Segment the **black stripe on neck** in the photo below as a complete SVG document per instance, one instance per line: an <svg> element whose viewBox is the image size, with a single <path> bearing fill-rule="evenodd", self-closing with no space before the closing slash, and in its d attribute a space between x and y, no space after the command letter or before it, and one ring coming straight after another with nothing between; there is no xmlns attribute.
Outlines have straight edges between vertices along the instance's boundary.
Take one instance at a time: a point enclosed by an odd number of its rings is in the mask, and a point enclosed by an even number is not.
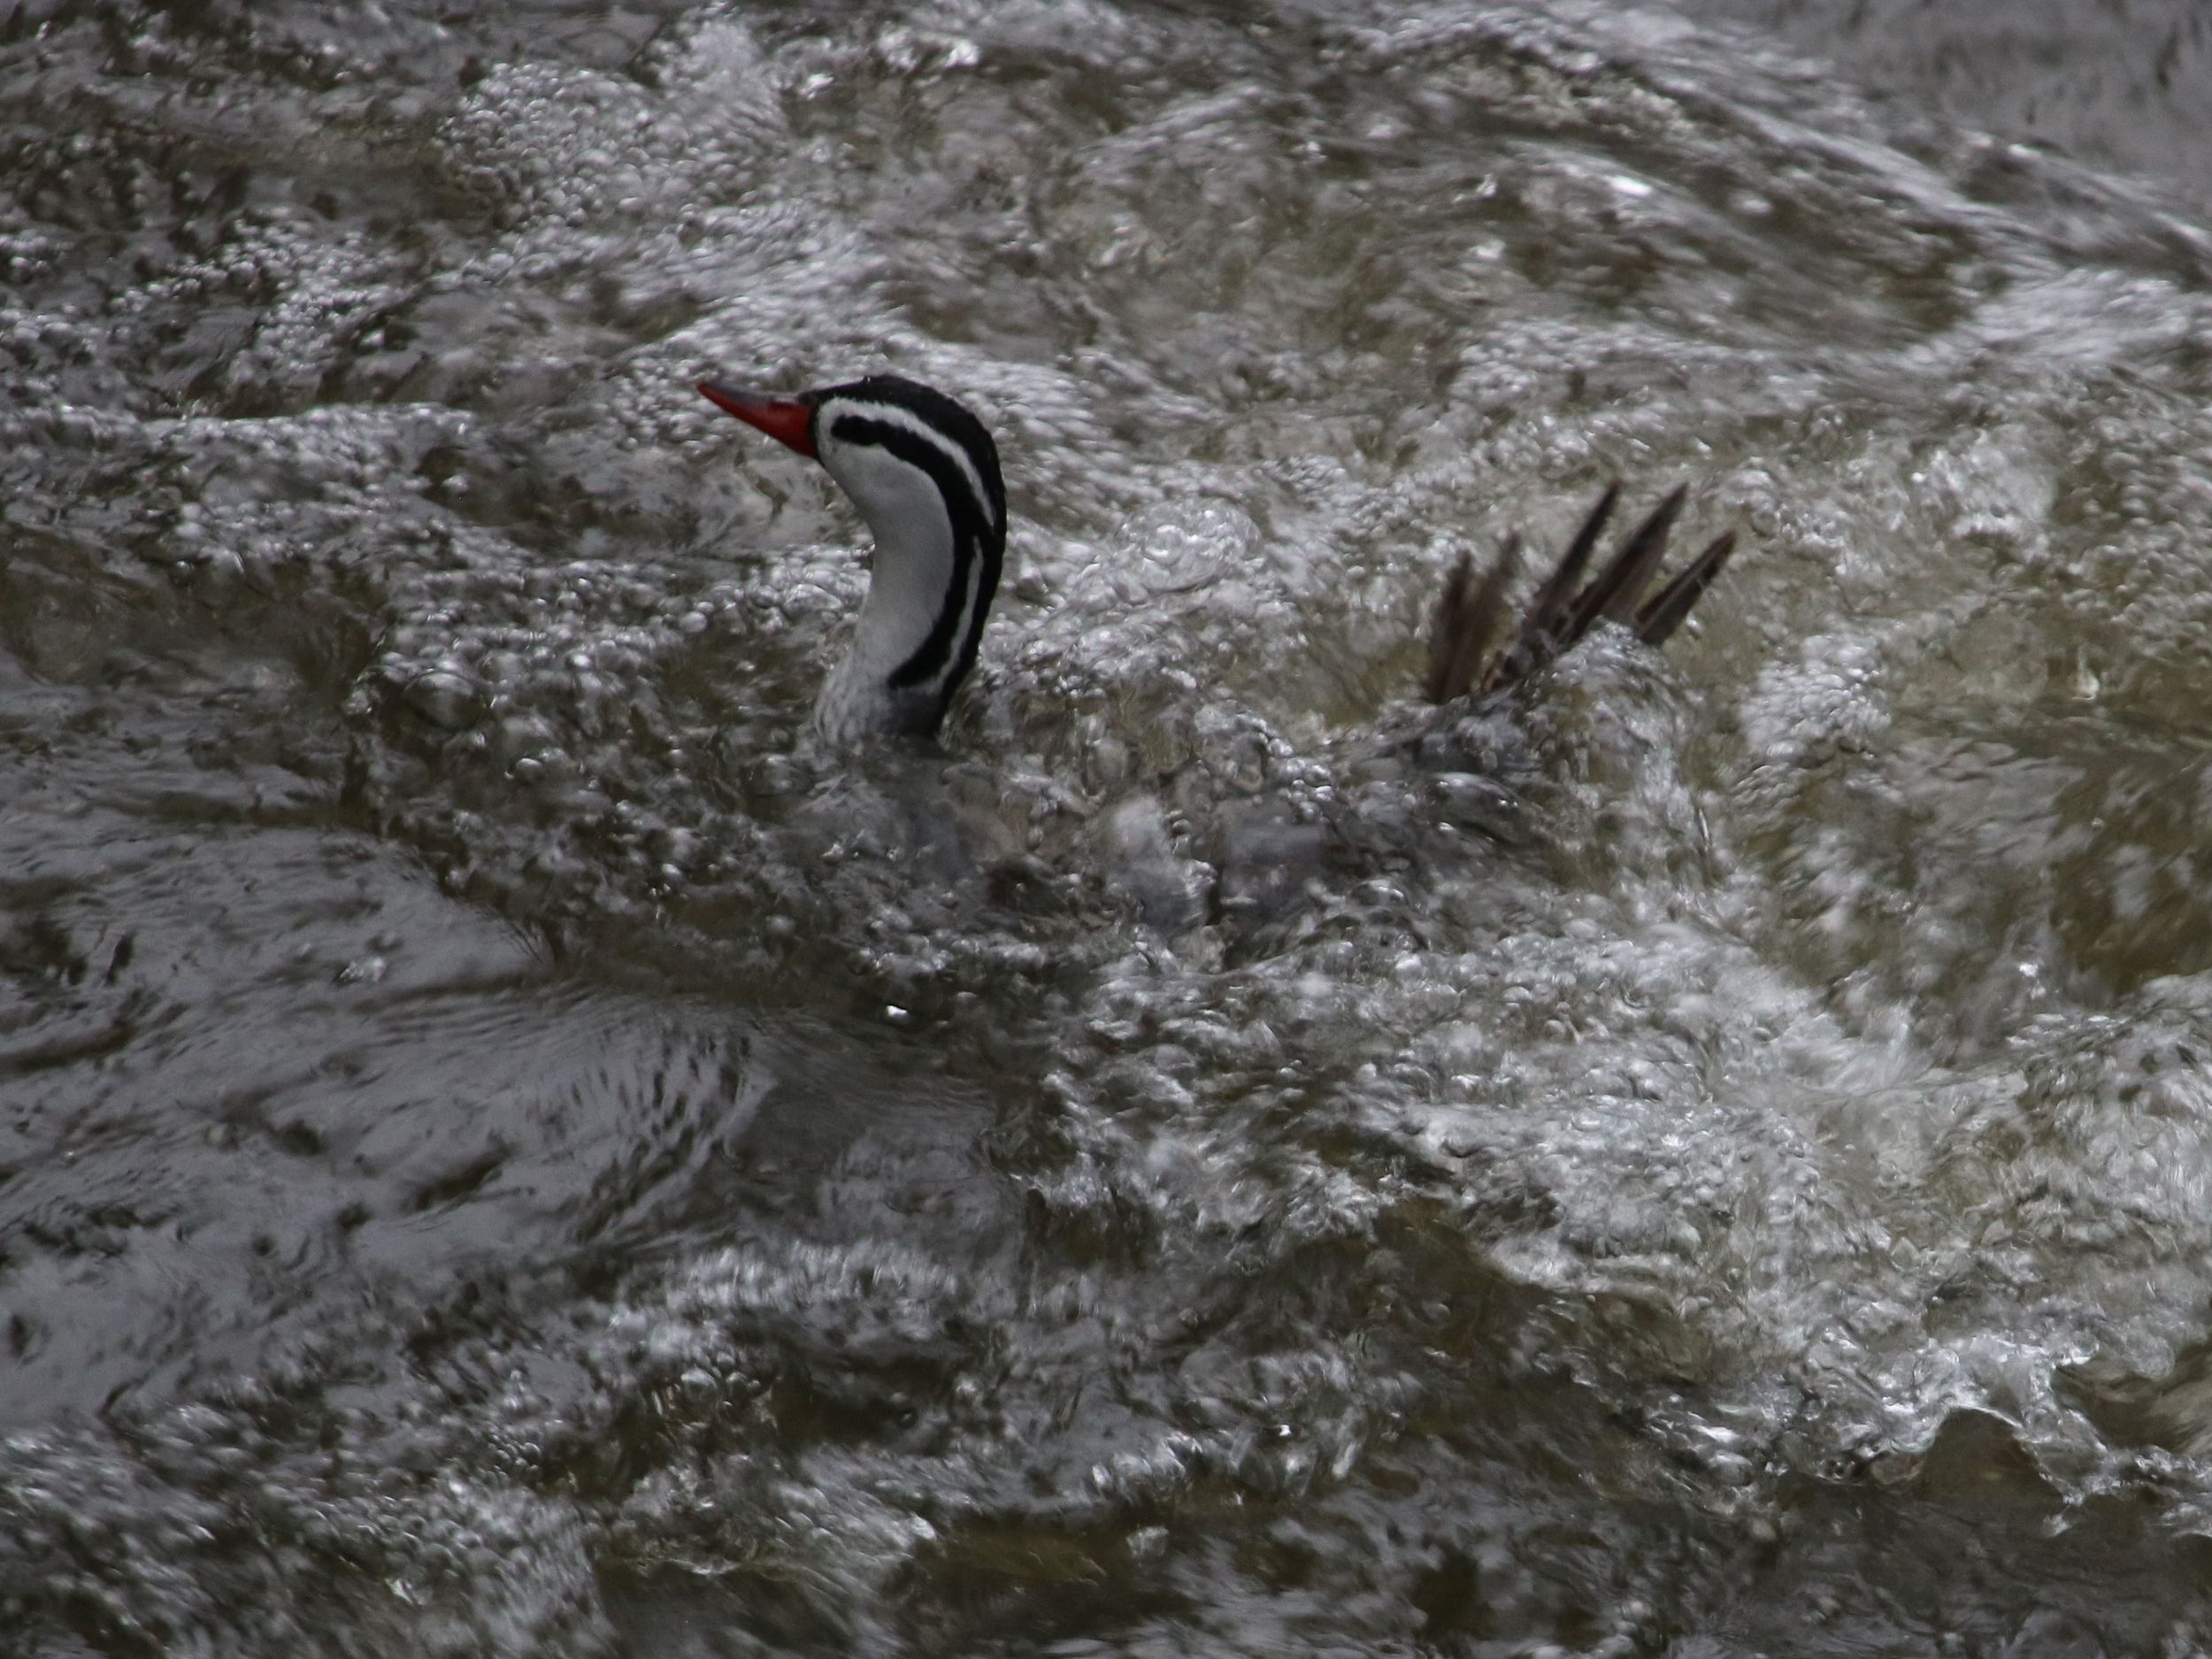
<svg viewBox="0 0 2212 1659"><path fill-rule="evenodd" d="M830 432L840 442L874 446L926 474L936 487L949 518L953 533L954 567L947 595L930 631L915 652L892 672L887 682L897 689L922 689L938 681L932 729L977 658L982 630L1001 576L1003 550L1003 492L994 446L978 422L960 410L973 432L944 434L967 452L989 495L990 514L987 517L959 464L940 446L902 425L851 413L837 414ZM979 559L981 566L972 611L964 602Z"/></svg>

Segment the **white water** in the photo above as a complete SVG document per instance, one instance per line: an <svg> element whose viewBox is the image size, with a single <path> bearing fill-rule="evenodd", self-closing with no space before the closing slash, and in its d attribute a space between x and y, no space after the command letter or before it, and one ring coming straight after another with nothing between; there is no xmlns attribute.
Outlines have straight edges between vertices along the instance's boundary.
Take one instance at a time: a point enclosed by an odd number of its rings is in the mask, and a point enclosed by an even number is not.
<svg viewBox="0 0 2212 1659"><path fill-rule="evenodd" d="M11 1070L0 1257L13 1377L0 1499L0 1605L33 1651L1860 1651L1880 1642L2146 1650L2204 1638L2187 1579L2201 1511L2211 939L2199 892L2208 396L2206 232L2156 188L1899 113L1807 65L1658 10L1561 7L1230 17L1103 5L361 19L117 12L7 48L25 106L9 237L7 657ZM798 735L866 579L856 526L818 472L725 421L687 389L700 373L796 388L888 365L956 391L1001 434L1016 525L1009 589L942 749L827 761ZM1555 544L1613 475L1641 502L1691 480L1686 544L1735 525L1745 550L1668 660L1601 641L1525 698L1398 753L1424 606L1451 561L1513 526Z"/></svg>

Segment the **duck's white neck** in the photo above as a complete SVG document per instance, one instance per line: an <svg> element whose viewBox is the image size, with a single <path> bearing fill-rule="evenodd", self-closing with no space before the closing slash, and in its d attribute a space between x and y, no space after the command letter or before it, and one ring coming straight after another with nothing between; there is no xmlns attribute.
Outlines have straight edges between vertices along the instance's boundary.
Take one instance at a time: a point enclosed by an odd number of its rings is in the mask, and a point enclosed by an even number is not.
<svg viewBox="0 0 2212 1659"><path fill-rule="evenodd" d="M867 516L876 536L869 590L857 615L849 646L822 689L813 717L817 726L833 741L847 742L874 733L934 730L948 687L895 683L901 670L922 655L949 607L965 609L964 595L954 592L957 564L954 529L932 490L928 500L892 513L879 509Z"/></svg>
<svg viewBox="0 0 2212 1659"><path fill-rule="evenodd" d="M876 733L931 733L936 729L949 697L972 665L984 616L996 584L1003 539L1002 511L966 456L903 409L846 411L834 403L824 407L820 459L860 511L876 538L870 589L859 612L849 649L829 678L816 707L815 724L832 741L845 741Z"/></svg>

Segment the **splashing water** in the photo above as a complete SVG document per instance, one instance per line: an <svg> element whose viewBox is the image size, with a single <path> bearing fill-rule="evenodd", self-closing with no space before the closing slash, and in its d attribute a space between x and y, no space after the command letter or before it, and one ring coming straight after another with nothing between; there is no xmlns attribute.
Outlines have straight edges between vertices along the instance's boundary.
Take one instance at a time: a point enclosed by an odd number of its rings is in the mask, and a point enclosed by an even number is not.
<svg viewBox="0 0 2212 1659"><path fill-rule="evenodd" d="M22 9L0 46L14 117L0 206L6 811L0 814L0 1622L25 1653L1384 1652L2186 1651L2202 1641L2212 1043L2197 706L2212 529L2207 233L2161 188L1903 112L1740 35L1650 8L983 6L335 12L116 4ZM887 365L955 390L1001 434L1015 518L1008 591L941 747L826 757L801 733L867 575L856 525L823 476L697 404L698 373L795 388ZM1443 572L1513 527L1555 545L1611 477L1650 493L1690 480L1689 538L1739 528L1747 550L1663 663L1622 637L1599 638L1513 703L1416 713L1420 620Z"/></svg>

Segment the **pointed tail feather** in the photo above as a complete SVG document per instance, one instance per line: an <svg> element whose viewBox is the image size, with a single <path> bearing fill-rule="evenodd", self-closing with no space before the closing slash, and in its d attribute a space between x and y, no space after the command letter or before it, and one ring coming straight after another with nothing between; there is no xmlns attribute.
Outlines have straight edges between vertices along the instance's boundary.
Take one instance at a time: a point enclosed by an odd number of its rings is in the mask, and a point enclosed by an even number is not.
<svg viewBox="0 0 2212 1659"><path fill-rule="evenodd" d="M1548 664L1572 641L1563 635L1572 618L1575 589L1617 500L1620 487L1617 481L1606 489L1554 570L1532 601L1514 643L1493 663L1479 687L1483 691L1494 690L1529 676Z"/></svg>
<svg viewBox="0 0 2212 1659"><path fill-rule="evenodd" d="M1472 588L1471 561L1463 556L1448 580L1432 620L1427 691L1432 702L1502 689L1528 679L1563 654L1601 621L1612 620L1631 626L1640 639L1655 648L1670 638L1726 565L1736 542L1732 530L1717 538L1654 595L1638 604L1659 569L1671 527L1686 498L1686 486L1678 487L1630 534L1596 577L1580 586L1598 541L1617 500L1619 486L1609 487L1527 608L1511 643L1482 668L1482 659L1521 560L1517 538L1509 538L1477 589Z"/></svg>
<svg viewBox="0 0 2212 1659"><path fill-rule="evenodd" d="M1471 557L1463 553L1448 580L1432 618L1429 644L1429 671L1425 688L1429 700L1441 704L1474 689L1498 621L1504 614L1505 595L1521 565L1518 535L1508 534L1478 588L1472 586Z"/></svg>
<svg viewBox="0 0 2212 1659"><path fill-rule="evenodd" d="M1568 633L1568 642L1579 640L1601 619L1627 621L1664 555L1667 539L1686 495L1686 485L1678 486L1627 539L1577 602Z"/></svg>
<svg viewBox="0 0 2212 1659"><path fill-rule="evenodd" d="M1639 638L1655 648L1664 645L1724 566L1736 546L1734 531L1722 534L1689 565L1678 574L1637 613L1634 628Z"/></svg>

